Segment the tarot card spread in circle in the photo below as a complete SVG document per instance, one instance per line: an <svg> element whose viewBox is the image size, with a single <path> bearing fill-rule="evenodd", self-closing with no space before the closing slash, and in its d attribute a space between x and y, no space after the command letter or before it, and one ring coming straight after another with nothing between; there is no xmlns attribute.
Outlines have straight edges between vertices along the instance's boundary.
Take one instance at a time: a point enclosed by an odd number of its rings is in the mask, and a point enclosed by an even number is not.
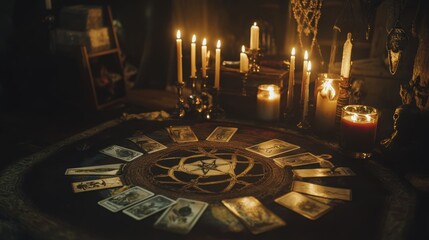
<svg viewBox="0 0 429 240"><path fill-rule="evenodd" d="M123 192L105 199L98 202L98 204L104 207L113 212L117 212L130 206L134 204L144 200L154 195L155 194L142 188L137 186L135 186Z"/></svg>
<svg viewBox="0 0 429 240"><path fill-rule="evenodd" d="M141 202L126 209L122 212L137 220L141 220L146 218L152 215L165 209L174 204L175 204L175 201L162 195L156 195L156 196Z"/></svg>
<svg viewBox="0 0 429 240"><path fill-rule="evenodd" d="M203 213L207 207L209 203L188 199L182 198L178 198L175 205L171 206L168 210L164 212L162 216L155 222L154 226L158 229L164 230L181 234L185 234L189 233Z"/></svg>
<svg viewBox="0 0 429 240"><path fill-rule="evenodd" d="M257 144L250 147L246 148L246 150L256 153L265 157L272 157L284 153L298 149L300 147L296 145L277 139L273 139L268 141Z"/></svg>
<svg viewBox="0 0 429 240"><path fill-rule="evenodd" d="M143 155L143 153L130 149L116 145L113 145L111 146L101 150L100 152L109 156L128 162L133 160Z"/></svg>

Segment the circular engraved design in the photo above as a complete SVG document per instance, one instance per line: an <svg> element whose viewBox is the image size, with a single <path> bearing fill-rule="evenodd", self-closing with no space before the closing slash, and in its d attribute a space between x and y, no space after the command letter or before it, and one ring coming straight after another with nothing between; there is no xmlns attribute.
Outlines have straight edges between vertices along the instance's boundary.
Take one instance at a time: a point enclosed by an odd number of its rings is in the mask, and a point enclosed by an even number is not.
<svg viewBox="0 0 429 240"><path fill-rule="evenodd" d="M175 197L185 197L207 201L215 201L230 198L250 195L261 198L276 196L278 192L290 184L290 178L286 171L274 164L273 160L244 150L245 146L238 142L230 143L221 143L201 141L194 143L174 144L163 151L143 156L128 164L124 170L124 180L129 184L141 186L155 193Z"/></svg>

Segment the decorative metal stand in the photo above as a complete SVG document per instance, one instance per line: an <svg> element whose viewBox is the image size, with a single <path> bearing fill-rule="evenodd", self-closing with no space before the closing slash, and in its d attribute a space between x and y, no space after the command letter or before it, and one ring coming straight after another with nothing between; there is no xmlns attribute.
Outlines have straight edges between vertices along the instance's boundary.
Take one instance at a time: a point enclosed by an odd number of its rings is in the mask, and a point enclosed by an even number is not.
<svg viewBox="0 0 429 240"><path fill-rule="evenodd" d="M201 112L207 112L210 106L210 99L211 97L208 91L208 87L207 84L208 80L208 76L206 76L201 78L201 93L200 97L201 101ZM204 116L204 113L203 114Z"/></svg>
<svg viewBox="0 0 429 240"><path fill-rule="evenodd" d="M245 53L248 55L249 61L249 71L253 72L253 73L261 71L260 70L260 59L262 55L260 52L260 49L250 49Z"/></svg>
<svg viewBox="0 0 429 240"><path fill-rule="evenodd" d="M218 99L218 95L219 93L218 89L214 88L209 89L212 97L212 102L211 104L204 115L205 118L208 119L220 119L225 117L225 111L220 107Z"/></svg>
<svg viewBox="0 0 429 240"><path fill-rule="evenodd" d="M243 96L247 96L247 85L248 73L246 72L241 72L242 84L242 94Z"/></svg>
<svg viewBox="0 0 429 240"><path fill-rule="evenodd" d="M176 107L172 115L176 118L184 118L186 114L186 107L183 96L183 91L184 83L177 83L177 94L178 98Z"/></svg>
<svg viewBox="0 0 429 240"><path fill-rule="evenodd" d="M197 89L196 82L198 78L196 76L194 77L190 76L192 77L189 77L191 86L191 94L187 97L189 108L189 112L194 113L201 113L202 109L202 103L201 99L197 94Z"/></svg>

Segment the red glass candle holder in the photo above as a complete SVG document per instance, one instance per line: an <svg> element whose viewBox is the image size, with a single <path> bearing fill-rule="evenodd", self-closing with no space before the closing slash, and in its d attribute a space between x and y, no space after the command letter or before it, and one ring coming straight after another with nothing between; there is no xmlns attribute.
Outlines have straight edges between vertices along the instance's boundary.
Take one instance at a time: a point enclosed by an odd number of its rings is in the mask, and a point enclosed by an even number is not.
<svg viewBox="0 0 429 240"><path fill-rule="evenodd" d="M378 111L373 107L361 105L349 105L342 108L340 130L340 145L344 152L354 158L363 159L370 158L375 145L378 117Z"/></svg>

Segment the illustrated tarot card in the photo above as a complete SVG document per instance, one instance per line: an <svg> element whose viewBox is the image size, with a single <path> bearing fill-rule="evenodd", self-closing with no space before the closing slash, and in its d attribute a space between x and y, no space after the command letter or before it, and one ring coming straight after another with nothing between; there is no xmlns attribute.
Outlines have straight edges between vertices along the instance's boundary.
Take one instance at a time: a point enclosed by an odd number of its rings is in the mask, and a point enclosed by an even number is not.
<svg viewBox="0 0 429 240"><path fill-rule="evenodd" d="M195 142L199 140L193 131L190 126L171 126L166 130L169 132L170 136L174 142L181 143L191 142Z"/></svg>
<svg viewBox="0 0 429 240"><path fill-rule="evenodd" d="M268 141L260 143L250 147L247 147L246 150L259 154L265 157L272 157L280 154L298 149L300 147L296 145L277 139L273 139Z"/></svg>
<svg viewBox="0 0 429 240"><path fill-rule="evenodd" d="M207 207L209 203L188 199L182 198L178 198L175 205L172 206L164 212L162 216L155 222L154 227L163 230L181 234L185 234L189 233L203 213Z"/></svg>
<svg viewBox="0 0 429 240"><path fill-rule="evenodd" d="M141 202L122 211L124 213L137 220L141 220L146 218L152 215L169 207L174 204L175 204L175 201L162 195L156 195L156 196Z"/></svg>
<svg viewBox="0 0 429 240"><path fill-rule="evenodd" d="M71 168L66 169L65 175L119 175L121 172L124 165L123 163L119 164L111 164L103 165L91 166L85 167Z"/></svg>
<svg viewBox="0 0 429 240"><path fill-rule="evenodd" d="M350 201L352 198L352 191L349 189L341 188L329 187L305 182L297 181L293 181L292 187L292 191L294 191L302 193L316 196L326 198L343 200Z"/></svg>
<svg viewBox="0 0 429 240"><path fill-rule="evenodd" d="M113 145L101 150L100 152L109 156L114 157L121 160L129 162L143 155L143 153L130 149L116 145Z"/></svg>
<svg viewBox="0 0 429 240"><path fill-rule="evenodd" d="M138 186L134 186L134 187L128 189L116 195L109 197L98 202L98 204L113 212L117 212L130 206L146 199L154 195L155 194L151 192Z"/></svg>
<svg viewBox="0 0 429 240"><path fill-rule="evenodd" d="M104 189L118 187L124 186L120 178L118 177L110 177L112 178L107 178L91 180L78 182L73 182L72 184L73 192L76 193L85 192Z"/></svg>
<svg viewBox="0 0 429 240"><path fill-rule="evenodd" d="M167 148L166 146L150 138L145 135L139 135L141 136L137 136L128 138L128 139L136 144L146 152L150 154Z"/></svg>
<svg viewBox="0 0 429 240"><path fill-rule="evenodd" d="M268 209L258 200L255 197L250 196L244 197L222 200L222 203L246 225L252 234L258 234L286 225L286 222L272 212Z"/></svg>
<svg viewBox="0 0 429 240"><path fill-rule="evenodd" d="M275 158L273 159L278 166L282 167L289 166L293 167L307 165L313 164L317 164L324 159L322 159L308 152L304 152L306 153L302 153L283 157Z"/></svg>
<svg viewBox="0 0 429 240"><path fill-rule="evenodd" d="M295 192L290 192L276 199L275 198L275 202L309 219L314 220L318 219L321 216L330 210L331 208L330 206L312 199L302 194Z"/></svg>
<svg viewBox="0 0 429 240"><path fill-rule="evenodd" d="M208 141L223 142L229 142L229 141L238 129L239 128L227 127L216 127L213 131L207 138L206 140Z"/></svg>
<svg viewBox="0 0 429 240"><path fill-rule="evenodd" d="M333 170L329 168L325 168L307 169L298 169L292 170L295 176L299 177L300 178L323 177L332 177L349 176L353 176L355 175L353 171L349 168L345 167L339 167Z"/></svg>

